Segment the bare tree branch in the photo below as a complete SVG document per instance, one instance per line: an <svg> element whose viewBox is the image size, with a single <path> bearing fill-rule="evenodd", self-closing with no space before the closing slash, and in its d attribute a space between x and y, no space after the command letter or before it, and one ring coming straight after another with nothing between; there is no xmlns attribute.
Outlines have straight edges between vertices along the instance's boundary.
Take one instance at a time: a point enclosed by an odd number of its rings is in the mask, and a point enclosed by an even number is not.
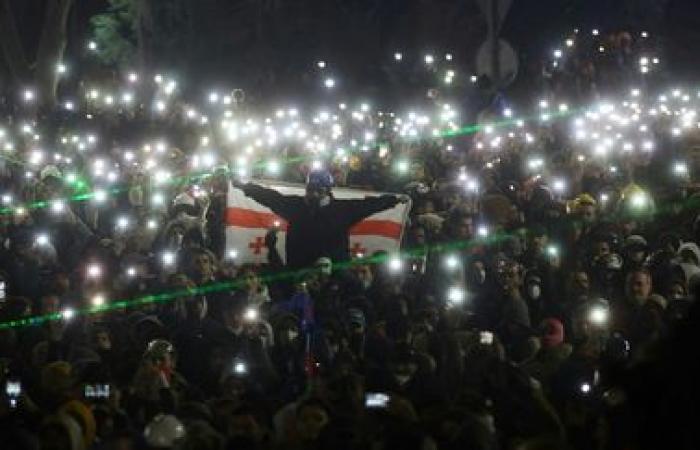
<svg viewBox="0 0 700 450"><path fill-rule="evenodd" d="M28 80L30 76L30 69L17 27L16 20L10 5L10 0L0 0L0 31L3 37L0 40L0 44L6 64L10 71L15 82L19 84Z"/></svg>

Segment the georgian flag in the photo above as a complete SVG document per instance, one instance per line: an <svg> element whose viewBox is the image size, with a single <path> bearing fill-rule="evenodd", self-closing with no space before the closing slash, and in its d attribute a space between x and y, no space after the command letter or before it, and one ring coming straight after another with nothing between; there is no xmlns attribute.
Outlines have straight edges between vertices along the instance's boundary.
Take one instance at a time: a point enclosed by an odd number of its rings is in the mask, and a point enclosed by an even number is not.
<svg viewBox="0 0 700 450"><path fill-rule="evenodd" d="M258 264L267 262L267 249L265 245L265 235L271 227L279 227L277 249L282 259L286 261L285 242L287 225L284 220L276 215L268 208L248 197L240 190L229 185L225 220L226 224L226 256L235 259L239 264L252 263ZM370 255L376 251L395 252L399 250L404 227L411 205L399 203L395 207L368 217L351 228L349 237L350 247L349 251L352 256ZM306 189L302 186L253 180L256 184L276 190L284 195L304 195ZM340 188L333 188L333 196L338 199L364 198L366 196L379 196L383 193Z"/></svg>

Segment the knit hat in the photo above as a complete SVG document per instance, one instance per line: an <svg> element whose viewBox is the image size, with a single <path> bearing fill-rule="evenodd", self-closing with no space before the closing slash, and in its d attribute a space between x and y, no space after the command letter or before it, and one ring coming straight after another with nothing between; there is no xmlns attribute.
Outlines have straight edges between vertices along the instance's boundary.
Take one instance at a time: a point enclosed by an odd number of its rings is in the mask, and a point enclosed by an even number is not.
<svg viewBox="0 0 700 450"><path fill-rule="evenodd" d="M561 321L555 318L548 318L543 320L541 327L542 331L541 342L543 347L548 348L554 347L563 343L564 339L564 327Z"/></svg>

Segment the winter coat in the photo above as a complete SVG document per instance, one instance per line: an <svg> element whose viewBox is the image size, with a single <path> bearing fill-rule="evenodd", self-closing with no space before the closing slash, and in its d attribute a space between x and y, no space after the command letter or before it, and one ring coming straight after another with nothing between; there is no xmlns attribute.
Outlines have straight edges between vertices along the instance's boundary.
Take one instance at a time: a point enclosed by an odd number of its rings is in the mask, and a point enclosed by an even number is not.
<svg viewBox="0 0 700 450"><path fill-rule="evenodd" d="M320 257L328 257L335 261L343 261L348 259L349 240L348 233L352 226L366 217L381 211L394 207L399 201L395 196L387 195L362 199L345 199L339 200L332 197L328 206L316 207L311 205L301 196L293 195L285 196L274 190L249 183L242 188L245 194L269 208L289 223L286 238L286 252L287 266L293 269L311 266Z"/></svg>

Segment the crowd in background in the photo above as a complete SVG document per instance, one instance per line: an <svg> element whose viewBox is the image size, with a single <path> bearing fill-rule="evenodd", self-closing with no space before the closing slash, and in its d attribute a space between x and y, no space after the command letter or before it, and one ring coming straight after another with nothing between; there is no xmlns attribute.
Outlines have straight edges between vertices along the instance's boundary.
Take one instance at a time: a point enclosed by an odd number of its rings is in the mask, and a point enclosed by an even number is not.
<svg viewBox="0 0 700 450"><path fill-rule="evenodd" d="M188 150L168 149L168 164L177 180L157 189L156 176L122 163L118 183L105 188L108 197L98 205L88 193L97 189L69 178L65 162L34 164L31 177L21 159L31 162L32 150L2 160L0 185L29 206L20 212L3 199L0 257L0 380L0 423L3 449L350 449L654 449L645 428L683 403L682 389L666 398L658 393L688 385L696 368L673 376L679 356L667 349L680 332L693 337L686 325L700 278L700 197L694 194L692 133L675 140L661 118L650 126L657 147L644 158L620 157L615 170L600 160L578 158L580 147L567 120L542 121L528 127L535 143L507 140L497 152L481 151L479 144L490 140L486 128L462 137L390 144L389 158L380 151L352 154L347 164L332 167L336 184L409 194L413 203L403 236L402 255L360 255L341 267L323 257L310 270L290 271L277 257L262 265L242 265L227 252L224 232L227 188L236 170L212 167L206 177L191 169ZM639 57L649 49L625 32L611 34L608 47L544 61L542 82L549 102L568 101L571 109L641 81ZM140 137L152 130L155 119L128 113L103 121L101 140L108 149L117 131ZM169 117L170 137L184 149L199 136L180 123L185 113ZM679 448L693 448L692 425L671 428ZM307 160L286 169L286 180L302 181L310 165ZM480 113L482 124L502 114L503 100L497 100ZM528 165L534 154L543 158L544 171L533 177ZM51 116L56 139L70 112ZM265 239L271 256L279 232L272 228ZM685 171L668 170L671 161L686 160ZM93 161L76 154L74 163L87 169ZM123 149L116 146L103 157L122 157ZM394 161L409 162L397 176ZM459 178L468 171L474 189ZM156 191L164 196L158 203L149 200ZM302 154L289 149L290 161Z"/></svg>

